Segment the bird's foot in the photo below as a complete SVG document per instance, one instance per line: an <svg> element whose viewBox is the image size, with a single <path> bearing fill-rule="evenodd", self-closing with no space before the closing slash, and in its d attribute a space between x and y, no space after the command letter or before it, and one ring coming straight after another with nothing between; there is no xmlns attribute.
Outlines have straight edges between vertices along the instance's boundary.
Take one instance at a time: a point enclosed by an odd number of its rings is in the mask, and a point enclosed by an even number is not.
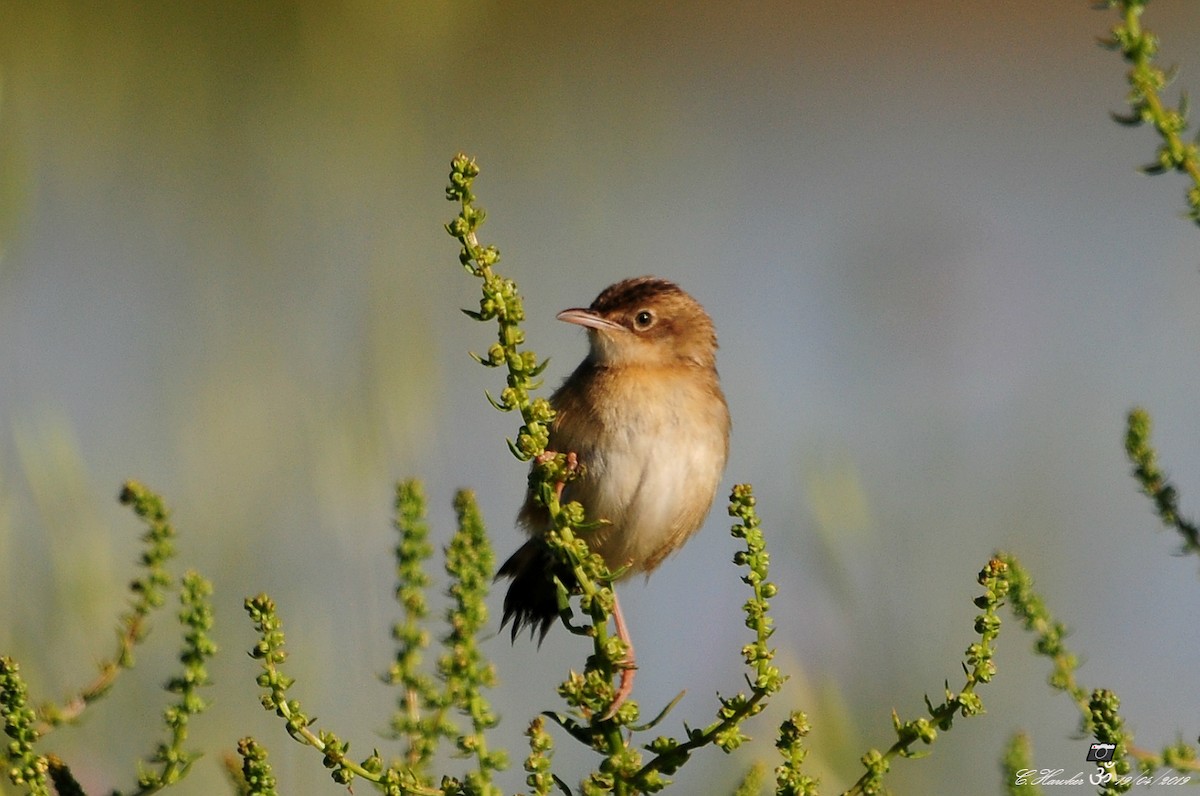
<svg viewBox="0 0 1200 796"><path fill-rule="evenodd" d="M565 454L565 471L564 476L555 482L555 496L556 500L561 500L562 493L567 481L574 475L579 468L579 464L577 454L572 451ZM534 458L535 464L542 465L553 460L559 455L557 451L546 450Z"/></svg>
<svg viewBox="0 0 1200 796"><path fill-rule="evenodd" d="M566 454L566 462L567 478L556 483L556 498L561 501L562 493L567 480L577 471L579 466L577 454L573 451Z"/></svg>

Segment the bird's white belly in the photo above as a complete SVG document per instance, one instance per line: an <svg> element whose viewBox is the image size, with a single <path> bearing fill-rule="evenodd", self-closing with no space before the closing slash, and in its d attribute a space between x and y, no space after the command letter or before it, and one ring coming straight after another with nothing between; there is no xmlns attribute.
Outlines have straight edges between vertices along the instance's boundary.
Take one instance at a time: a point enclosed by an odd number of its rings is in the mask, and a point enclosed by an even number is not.
<svg viewBox="0 0 1200 796"><path fill-rule="evenodd" d="M604 518L613 524L590 532L589 545L603 557L611 570L626 568L630 573L654 568L666 554L675 549L701 525L708 512L724 468L726 449L723 425L682 421L674 411L655 411L654 417L629 425L582 455L587 470L576 496L584 504L589 520ZM708 434L696 430L704 425L710 429Z"/></svg>

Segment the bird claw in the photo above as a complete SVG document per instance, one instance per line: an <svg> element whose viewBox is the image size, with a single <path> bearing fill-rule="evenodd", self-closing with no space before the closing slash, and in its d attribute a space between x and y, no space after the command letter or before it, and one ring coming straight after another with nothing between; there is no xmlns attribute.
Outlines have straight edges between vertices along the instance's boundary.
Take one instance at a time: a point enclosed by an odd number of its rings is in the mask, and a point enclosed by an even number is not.
<svg viewBox="0 0 1200 796"><path fill-rule="evenodd" d="M566 483L579 469L578 455L573 451L565 454L565 477L555 481L554 487L556 500L561 500L562 493ZM560 454L556 451L546 450L534 458L535 465L543 465L553 460Z"/></svg>

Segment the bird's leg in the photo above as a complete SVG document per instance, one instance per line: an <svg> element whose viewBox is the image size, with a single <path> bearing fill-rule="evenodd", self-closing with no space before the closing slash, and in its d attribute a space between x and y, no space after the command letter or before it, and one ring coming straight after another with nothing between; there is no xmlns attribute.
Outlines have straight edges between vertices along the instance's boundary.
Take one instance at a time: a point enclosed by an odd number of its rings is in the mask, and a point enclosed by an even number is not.
<svg viewBox="0 0 1200 796"><path fill-rule="evenodd" d="M612 703L606 712L601 716L601 720L606 720L612 718L624 702L628 698L632 691L636 669L636 660L633 644L621 610L615 589L613 589L613 615L617 637L625 644L627 652L625 658L617 664L621 669L618 687Z"/></svg>

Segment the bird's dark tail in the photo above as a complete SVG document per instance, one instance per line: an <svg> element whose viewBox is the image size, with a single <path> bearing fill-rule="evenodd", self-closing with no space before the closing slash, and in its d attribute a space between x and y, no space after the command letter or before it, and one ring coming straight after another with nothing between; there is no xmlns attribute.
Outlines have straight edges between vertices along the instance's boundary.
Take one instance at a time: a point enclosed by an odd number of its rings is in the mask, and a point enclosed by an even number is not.
<svg viewBox="0 0 1200 796"><path fill-rule="evenodd" d="M571 593L576 587L576 580L571 569L558 562L543 540L534 537L517 549L499 569L495 578L508 577L512 580L504 599L501 629L512 619L512 638L514 642L525 625L530 628L531 637L537 632L540 645L559 613L556 587L553 578L557 577Z"/></svg>

